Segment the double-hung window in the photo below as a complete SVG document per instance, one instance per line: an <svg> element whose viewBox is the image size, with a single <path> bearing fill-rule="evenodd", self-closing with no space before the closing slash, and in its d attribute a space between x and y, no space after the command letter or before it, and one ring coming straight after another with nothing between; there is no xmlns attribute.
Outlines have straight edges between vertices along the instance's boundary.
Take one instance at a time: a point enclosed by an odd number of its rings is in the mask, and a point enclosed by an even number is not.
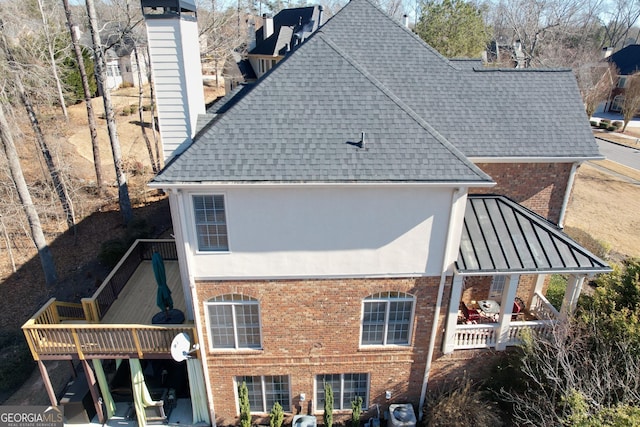
<svg viewBox="0 0 640 427"><path fill-rule="evenodd" d="M261 349L261 334L259 304L256 299L244 295L234 294L228 294L215 297L205 302L210 344L212 349Z"/></svg>
<svg viewBox="0 0 640 427"><path fill-rule="evenodd" d="M236 377L236 383L238 387L244 382L247 387L251 412L262 413L268 413L276 402L280 403L284 412L290 412L291 408L290 401L290 397L289 376L283 375L275 376L244 376Z"/></svg>
<svg viewBox="0 0 640 427"><path fill-rule="evenodd" d="M227 227L225 209L225 200L223 195L193 195L193 207L194 211L198 250L201 251L228 251Z"/></svg>
<svg viewBox="0 0 640 427"><path fill-rule="evenodd" d="M324 406L325 393L324 390L325 384L329 384L332 390L334 399L333 409L338 410L342 410L351 409L351 402L360 396L363 400L363 409L368 408L368 397L369 387L368 374L364 373L349 373L345 374L333 374L317 375L315 379L316 383L316 398L315 407L321 410Z"/></svg>
<svg viewBox="0 0 640 427"><path fill-rule="evenodd" d="M363 301L363 312L361 334L361 345L407 345L410 343L412 322L414 309L414 296L400 292L382 292L366 297Z"/></svg>

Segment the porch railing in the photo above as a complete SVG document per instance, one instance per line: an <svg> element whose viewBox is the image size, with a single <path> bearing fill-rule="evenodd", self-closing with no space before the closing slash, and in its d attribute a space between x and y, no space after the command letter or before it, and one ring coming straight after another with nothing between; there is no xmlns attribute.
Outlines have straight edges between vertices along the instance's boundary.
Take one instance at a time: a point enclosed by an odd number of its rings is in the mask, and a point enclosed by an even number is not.
<svg viewBox="0 0 640 427"><path fill-rule="evenodd" d="M82 298L82 306L84 311L85 319L90 322L99 322L104 316L114 302L142 261L151 260L153 251L156 250L161 254L164 260L178 260L177 251L174 240L167 239L161 240L138 239L129 249L96 291L91 298Z"/></svg>
<svg viewBox="0 0 640 427"><path fill-rule="evenodd" d="M534 315L539 320L525 321L510 321L506 336L506 345L511 346L517 345L522 343L524 333L530 333L536 335L546 335L550 334L559 316L558 312L542 294L535 293L529 312ZM470 349L493 348L498 344L500 323L491 323L487 324L468 324L456 325L455 333L453 336L453 345L454 350L461 349Z"/></svg>

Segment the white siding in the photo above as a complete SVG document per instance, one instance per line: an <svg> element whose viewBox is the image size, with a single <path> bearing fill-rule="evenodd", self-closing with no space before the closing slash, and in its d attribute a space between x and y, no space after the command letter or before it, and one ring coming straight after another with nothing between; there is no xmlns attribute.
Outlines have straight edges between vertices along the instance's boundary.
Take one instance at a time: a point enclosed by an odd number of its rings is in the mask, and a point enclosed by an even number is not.
<svg viewBox="0 0 640 427"><path fill-rule="evenodd" d="M191 198L192 194L224 194L225 199L230 252L218 253L198 253L196 243L190 243L191 275L197 279L216 278L322 277L359 276L386 276L441 275L453 188L427 187L364 187L350 186L326 188L295 186L283 188L229 188L209 188L194 192L184 191L173 193L173 197L183 197L181 205L187 212L183 219L186 230L183 235L192 242L196 241ZM456 210L453 245L459 244L461 222L464 212ZM449 253L448 263L453 261L457 255L457 248ZM174 212L174 223L178 218Z"/></svg>

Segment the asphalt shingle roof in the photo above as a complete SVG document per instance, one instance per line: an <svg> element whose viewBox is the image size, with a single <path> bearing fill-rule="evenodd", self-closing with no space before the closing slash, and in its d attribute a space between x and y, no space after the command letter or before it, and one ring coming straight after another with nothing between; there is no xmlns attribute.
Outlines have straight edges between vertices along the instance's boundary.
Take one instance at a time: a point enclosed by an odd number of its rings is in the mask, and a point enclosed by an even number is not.
<svg viewBox="0 0 640 427"><path fill-rule="evenodd" d="M385 181L488 182L489 178L466 158L600 158L574 79L570 70L477 70L446 59L367 0L351 0L346 6L305 42L254 85L239 90L214 109L218 115L198 133L190 147L171 161L155 182L246 181ZM366 148L357 148L361 132L365 132Z"/></svg>
<svg viewBox="0 0 640 427"><path fill-rule="evenodd" d="M634 45L630 45L611 55L608 59L608 61L614 63L618 69L620 75L630 75L640 71L640 47L639 43Z"/></svg>

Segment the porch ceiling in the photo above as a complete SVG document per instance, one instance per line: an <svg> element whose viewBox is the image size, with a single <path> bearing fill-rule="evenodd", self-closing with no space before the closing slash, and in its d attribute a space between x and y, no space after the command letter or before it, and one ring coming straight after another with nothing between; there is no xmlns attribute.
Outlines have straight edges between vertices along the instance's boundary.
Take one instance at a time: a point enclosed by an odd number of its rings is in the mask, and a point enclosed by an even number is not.
<svg viewBox="0 0 640 427"><path fill-rule="evenodd" d="M577 273L592 274L612 271L608 265L559 230L556 226L545 219L511 200L502 196L473 195L468 197L458 259L456 265L459 274L468 275L478 274L539 273Z"/></svg>

